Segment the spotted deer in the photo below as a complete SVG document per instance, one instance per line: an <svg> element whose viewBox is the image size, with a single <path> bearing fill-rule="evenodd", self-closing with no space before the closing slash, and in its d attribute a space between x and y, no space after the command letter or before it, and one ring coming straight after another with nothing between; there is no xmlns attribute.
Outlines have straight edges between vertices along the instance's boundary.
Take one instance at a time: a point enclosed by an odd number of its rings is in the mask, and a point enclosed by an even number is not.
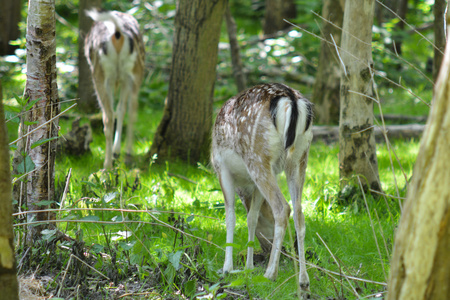
<svg viewBox="0 0 450 300"><path fill-rule="evenodd" d="M306 271L304 250L305 222L302 210L301 199L309 150L312 137L312 104L299 92L283 84L274 83L255 86L228 100L219 112L213 129L212 146L212 163L217 174L225 200L226 224L226 249L223 273L233 270L232 246L235 226L235 191L247 209L248 243L246 269L253 268L253 245L255 232L262 245L268 245L267 239L273 240L269 261L265 274L266 278L273 280L277 277L280 254L290 214L290 206L286 201L277 183L276 175L283 171L285 172L294 212L294 221L297 237L300 266L299 282L302 290L309 290L309 278Z"/></svg>
<svg viewBox="0 0 450 300"><path fill-rule="evenodd" d="M90 10L85 13L95 21L85 40L85 54L91 70L94 86L101 109L106 141L104 167L108 169L112 168L113 158L117 158L120 154L122 129L124 116L128 105L128 120L126 136L126 162L130 164L132 152L134 131L133 127L136 120L138 102L137 97L144 73L144 47L142 37L139 31L139 25L135 18L128 14L115 11L102 11ZM114 94L120 90L117 106L115 105ZM114 133L114 125L116 125L116 129Z"/></svg>

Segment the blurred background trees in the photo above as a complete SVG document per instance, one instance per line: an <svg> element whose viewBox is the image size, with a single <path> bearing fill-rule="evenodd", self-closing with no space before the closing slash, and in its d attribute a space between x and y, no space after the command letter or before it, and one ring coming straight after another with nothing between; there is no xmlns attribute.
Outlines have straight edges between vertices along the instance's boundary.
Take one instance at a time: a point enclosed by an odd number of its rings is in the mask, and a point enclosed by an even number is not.
<svg viewBox="0 0 450 300"><path fill-rule="evenodd" d="M22 3L24 1L18 0L14 1L6 0L1 0L0 3L1 10L0 11L0 56L7 55L12 55L17 47L9 43L19 38L21 33L19 29L19 23L21 19L21 15Z"/></svg>

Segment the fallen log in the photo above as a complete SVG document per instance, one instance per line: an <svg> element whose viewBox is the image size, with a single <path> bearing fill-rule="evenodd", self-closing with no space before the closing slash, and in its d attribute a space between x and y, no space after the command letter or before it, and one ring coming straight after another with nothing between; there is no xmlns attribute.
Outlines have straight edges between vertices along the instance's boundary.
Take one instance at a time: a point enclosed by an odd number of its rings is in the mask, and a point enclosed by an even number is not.
<svg viewBox="0 0 450 300"><path fill-rule="evenodd" d="M383 117L384 121L396 124L400 124L421 123L426 123L428 115L420 116L401 115L397 114L384 114ZM381 120L381 116L379 115L375 115L375 116L377 120Z"/></svg>
<svg viewBox="0 0 450 300"><path fill-rule="evenodd" d="M405 125L390 125L386 126L387 137L391 141L395 139L405 139L420 138L426 126L422 124L407 124ZM313 126L313 142L322 141L327 144L333 143L339 141L339 126ZM379 127L375 127L375 138L377 143L384 142L385 138L381 128Z"/></svg>

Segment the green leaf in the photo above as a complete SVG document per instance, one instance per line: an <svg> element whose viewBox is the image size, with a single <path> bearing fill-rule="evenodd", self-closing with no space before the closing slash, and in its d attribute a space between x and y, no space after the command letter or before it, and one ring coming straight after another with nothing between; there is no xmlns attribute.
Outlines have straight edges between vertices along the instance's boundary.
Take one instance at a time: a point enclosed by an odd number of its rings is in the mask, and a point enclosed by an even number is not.
<svg viewBox="0 0 450 300"><path fill-rule="evenodd" d="M41 233L43 237L43 239L48 241L52 241L56 236L57 229L52 230L46 229L45 229L41 231Z"/></svg>
<svg viewBox="0 0 450 300"><path fill-rule="evenodd" d="M232 248L240 249L241 247L241 245L234 243L227 243L226 242L225 247L230 246L234 247Z"/></svg>
<svg viewBox="0 0 450 300"><path fill-rule="evenodd" d="M245 284L245 280L244 278L240 278L238 279L233 281L228 285L225 287L232 287L241 286Z"/></svg>
<svg viewBox="0 0 450 300"><path fill-rule="evenodd" d="M187 221L188 223L194 220L195 217L192 215L190 216L186 219L186 223Z"/></svg>
<svg viewBox="0 0 450 300"><path fill-rule="evenodd" d="M251 277L251 282L254 283L267 283L271 282L271 281L262 275L257 275L259 276L256 276L252 278Z"/></svg>
<svg viewBox="0 0 450 300"><path fill-rule="evenodd" d="M25 106L29 98L29 97L27 98L23 98L23 97L16 94L15 93L14 97L16 101L21 107Z"/></svg>
<svg viewBox="0 0 450 300"><path fill-rule="evenodd" d="M25 108L26 111L28 111L42 98L38 98L38 99L30 101Z"/></svg>
<svg viewBox="0 0 450 300"><path fill-rule="evenodd" d="M19 107L11 105L4 105L4 108L6 112L10 112L19 113L21 112L21 109Z"/></svg>
<svg viewBox="0 0 450 300"><path fill-rule="evenodd" d="M108 203L114 199L116 198L117 194L117 192L111 192L113 193L109 193L104 196L103 199L106 203Z"/></svg>
<svg viewBox="0 0 450 300"><path fill-rule="evenodd" d="M30 156L28 155L26 155L24 160L23 160L18 164L17 169L19 173L24 174L34 170L35 166Z"/></svg>
<svg viewBox="0 0 450 300"><path fill-rule="evenodd" d="M41 231L41 234L44 235L49 235L54 234L58 231L55 229L51 230L49 229L45 229Z"/></svg>
<svg viewBox="0 0 450 300"><path fill-rule="evenodd" d="M24 121L24 124L28 126L30 125L34 125L40 123L37 121Z"/></svg>
<svg viewBox="0 0 450 300"><path fill-rule="evenodd" d="M192 298L194 295L196 291L197 283L195 280L188 280L183 286L184 291L185 295L189 298Z"/></svg>
<svg viewBox="0 0 450 300"><path fill-rule="evenodd" d="M84 217L80 220L87 221L98 221L100 220L98 216L93 215L89 215L89 216Z"/></svg>
<svg viewBox="0 0 450 300"><path fill-rule="evenodd" d="M119 242L120 247L124 250L127 251L128 251L133 248L134 244L135 246L136 241L132 241L134 242Z"/></svg>
<svg viewBox="0 0 450 300"><path fill-rule="evenodd" d="M103 252L104 246L99 244L95 244L93 245L92 246L92 250L96 253L100 253L102 250Z"/></svg>
<svg viewBox="0 0 450 300"><path fill-rule="evenodd" d="M170 253L169 256L169 261L175 269L175 270L179 270L180 266L180 262L183 251L180 250L175 253Z"/></svg>
<svg viewBox="0 0 450 300"><path fill-rule="evenodd" d="M217 283L213 285L208 288L206 289L211 292L216 291L219 287L220 289L220 282L217 282Z"/></svg>
<svg viewBox="0 0 450 300"><path fill-rule="evenodd" d="M254 248L255 246L255 241L249 241L246 246L249 247L250 247Z"/></svg>
<svg viewBox="0 0 450 300"><path fill-rule="evenodd" d="M40 140L35 142L31 145L31 149L33 149L50 141L54 140L58 138L56 135L55 137L53 137L45 139Z"/></svg>
<svg viewBox="0 0 450 300"><path fill-rule="evenodd" d="M55 203L55 201L51 200L44 200L37 202L36 205L39 206L48 206Z"/></svg>
<svg viewBox="0 0 450 300"><path fill-rule="evenodd" d="M120 215L116 216L114 216L111 220L114 222L122 222L123 220L122 216Z"/></svg>

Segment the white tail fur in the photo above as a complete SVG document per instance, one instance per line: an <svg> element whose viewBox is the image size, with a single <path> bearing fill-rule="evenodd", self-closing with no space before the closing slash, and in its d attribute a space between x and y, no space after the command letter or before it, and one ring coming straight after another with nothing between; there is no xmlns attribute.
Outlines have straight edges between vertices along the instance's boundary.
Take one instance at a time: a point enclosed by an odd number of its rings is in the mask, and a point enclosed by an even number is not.
<svg viewBox="0 0 450 300"><path fill-rule="evenodd" d="M294 220L297 236L300 264L299 282L303 290L309 290L309 280L306 270L304 250L305 225L301 202L302 192L309 149L312 138L312 104L298 92L282 84L265 84L251 88L232 98L225 103L218 115L213 129L212 150L212 162L219 179L225 200L227 236L226 244L233 243L235 220L235 192L239 195L248 212L248 241L253 242L256 234L262 245L267 249L268 240L273 240L269 262L264 276L274 281L277 276L280 253L291 209L283 196L277 183L276 174L285 171L294 210ZM223 271L228 272L233 269L232 247L227 245ZM246 268L253 268L253 247L248 246Z"/></svg>
<svg viewBox="0 0 450 300"><path fill-rule="evenodd" d="M121 138L124 116L128 105L128 121L126 137L126 160L128 164L131 160L134 132L133 128L136 118L138 104L137 99L144 72L144 46L137 21L130 15L115 11L100 12L95 10L86 12L95 22L85 40L85 54L91 69L96 92L102 111L106 143L104 168L112 168L113 155L117 158L120 154ZM116 108L114 101L114 93L114 91L120 90L119 100ZM115 134L113 143L114 122L117 121Z"/></svg>

